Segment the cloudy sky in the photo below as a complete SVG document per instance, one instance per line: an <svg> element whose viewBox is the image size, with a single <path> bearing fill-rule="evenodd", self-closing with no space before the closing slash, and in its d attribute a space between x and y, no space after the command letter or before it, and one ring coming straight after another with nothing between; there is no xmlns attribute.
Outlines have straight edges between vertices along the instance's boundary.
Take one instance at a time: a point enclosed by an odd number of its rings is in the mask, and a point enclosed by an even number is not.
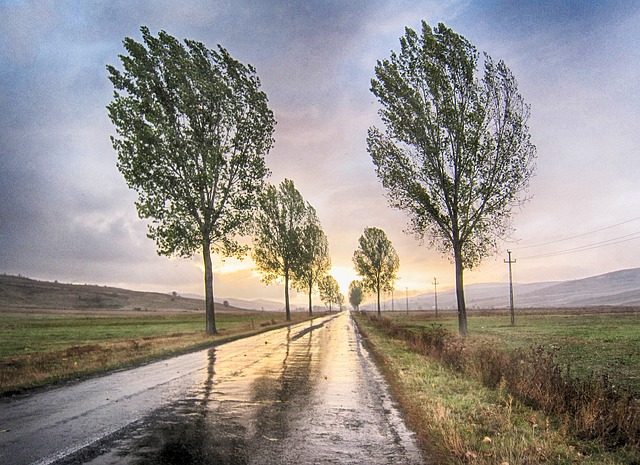
<svg viewBox="0 0 640 465"><path fill-rule="evenodd" d="M506 248L513 250L515 281L522 282L574 279L640 265L640 4L634 1L564 1L259 0L109 1L85 0L0 0L0 273L19 274L37 279L122 286L133 289L202 294L201 261L159 257L134 206L135 197L115 167L116 156L108 137L115 132L105 110L113 91L104 66L118 65L124 36L140 39L139 26L202 42L211 48L221 43L236 59L255 66L277 121L275 146L268 156L272 184L288 177L316 209L329 238L335 276L344 288L355 277L350 259L365 226L384 228L399 253L401 264L397 288L414 293L431 290L434 276L442 289L454 286L454 271L450 261L402 232L407 227L405 214L389 208L365 146L366 128L379 124L377 101L369 89L375 63L397 49L406 25L418 30L423 19L432 25L442 22L470 40L478 49L506 62L518 80L520 92L531 106L530 131L538 150L537 173L530 186L531 201L514 218L515 235L500 253L466 276L466 283L506 281ZM216 260L216 296L282 299L282 286L261 284L250 260Z"/></svg>

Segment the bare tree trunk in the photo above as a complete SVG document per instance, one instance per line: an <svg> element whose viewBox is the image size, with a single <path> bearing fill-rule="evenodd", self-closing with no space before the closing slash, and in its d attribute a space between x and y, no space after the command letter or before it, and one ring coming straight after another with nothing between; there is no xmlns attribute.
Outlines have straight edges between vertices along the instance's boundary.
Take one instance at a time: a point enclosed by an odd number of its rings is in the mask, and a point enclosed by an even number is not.
<svg viewBox="0 0 640 465"><path fill-rule="evenodd" d="M456 278L456 292L458 312L459 334L465 336L468 334L467 324L467 320L465 300L464 294L463 273L464 269L463 264L461 246L460 244L455 244L454 247L455 272Z"/></svg>
<svg viewBox="0 0 640 465"><path fill-rule="evenodd" d="M380 290L380 281L378 278L377 283L377 307L378 319L382 318L381 317L381 309Z"/></svg>
<svg viewBox="0 0 640 465"><path fill-rule="evenodd" d="M312 313L312 295L313 287L313 283L312 281L309 287L309 314L311 317Z"/></svg>
<svg viewBox="0 0 640 465"><path fill-rule="evenodd" d="M210 246L210 242L206 241L203 245L204 272L205 290L205 303L206 325L206 333L209 335L217 334L215 319L214 299L213 282L213 273Z"/></svg>
<svg viewBox="0 0 640 465"><path fill-rule="evenodd" d="M291 321L290 307L289 292L289 271L290 270L286 269L284 274L285 276L285 303L286 321Z"/></svg>

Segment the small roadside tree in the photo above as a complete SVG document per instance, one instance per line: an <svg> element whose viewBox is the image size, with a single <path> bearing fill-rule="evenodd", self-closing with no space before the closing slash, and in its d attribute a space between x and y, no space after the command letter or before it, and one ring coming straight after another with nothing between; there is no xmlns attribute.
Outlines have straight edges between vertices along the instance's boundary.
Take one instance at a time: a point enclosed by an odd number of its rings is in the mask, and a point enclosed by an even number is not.
<svg viewBox="0 0 640 465"><path fill-rule="evenodd" d="M239 244L235 237L248 233L254 206L268 172L264 158L273 145L274 116L267 104L267 95L260 90L260 82L253 67L244 65L233 59L225 49L209 50L200 42L185 39L184 44L162 30L155 38L146 27L141 27L143 44L129 38L123 39L128 55L120 55L123 71L107 65L109 77L115 89L113 101L107 106L110 118L116 128L117 136L110 139L118 155L117 166L129 186L138 193L137 210L139 217L151 220L148 237L156 241L158 255L190 257L199 252L203 257L207 334L216 333L213 287L212 252L227 256L242 256L248 249Z"/></svg>
<svg viewBox="0 0 640 465"><path fill-rule="evenodd" d="M335 279L329 275L325 275L320 281L319 285L320 297L324 304L329 306L329 311L332 312L332 305L334 304L338 305L340 310L345 297L341 294L339 285Z"/></svg>
<svg viewBox="0 0 640 465"><path fill-rule="evenodd" d="M306 217L301 231L300 246L301 259L300 262L293 271L293 282L294 286L297 290L306 292L308 295L309 315L312 315L312 295L314 290L322 278L331 267L331 259L329 253L328 239L322 228L314 208L309 205L307 208Z"/></svg>
<svg viewBox="0 0 640 465"><path fill-rule="evenodd" d="M377 63L371 89L382 105L380 114L387 129L384 134L374 127L369 130L367 144L379 178L387 190L390 206L407 211L410 218L410 230L421 239L426 237L444 253L452 255L455 268L459 331L463 335L468 333L463 281L463 271L478 265L482 259L495 251L498 238L506 237L511 230L510 217L513 210L528 200L521 193L525 191L535 168L536 148L531 142L527 124L530 110L519 93L514 76L502 61L495 63L488 54L484 54L484 70L481 79L477 76L479 53L470 42L442 24L433 29L423 21L421 36L408 27L401 40L401 52Z"/></svg>
<svg viewBox="0 0 640 465"><path fill-rule="evenodd" d="M373 227L367 227L359 240L359 248L354 252L353 259L354 266L358 275L362 277L361 281L363 290L367 290L377 295L377 303L378 319L381 315L381 292L389 292L393 290L395 281L398 278L396 274L399 267L399 258L395 249L383 230Z"/></svg>
<svg viewBox="0 0 640 465"><path fill-rule="evenodd" d="M290 282L295 272L304 262L304 257L302 244L303 234L310 206L304 199L291 180L285 179L277 188L272 185L268 185L260 197L259 202L260 207L255 214L254 229L254 244L252 257L261 274L264 282L270 283L284 277L286 321L291 321L289 288Z"/></svg>
<svg viewBox="0 0 640 465"><path fill-rule="evenodd" d="M354 310L359 310L359 307L362 302L364 298L364 294L362 284L359 280L353 280L349 286L348 295L349 301Z"/></svg>

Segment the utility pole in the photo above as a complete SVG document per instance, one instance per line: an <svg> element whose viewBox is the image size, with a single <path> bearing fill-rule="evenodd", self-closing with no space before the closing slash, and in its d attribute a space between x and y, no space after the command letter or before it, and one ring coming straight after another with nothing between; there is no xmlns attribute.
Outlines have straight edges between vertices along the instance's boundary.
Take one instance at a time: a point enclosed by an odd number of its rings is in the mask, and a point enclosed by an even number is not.
<svg viewBox="0 0 640 465"><path fill-rule="evenodd" d="M408 294L408 287L406 287L406 311L408 316L409 311L409 307Z"/></svg>
<svg viewBox="0 0 640 465"><path fill-rule="evenodd" d="M510 308L511 326L515 326L514 304L513 293L512 270L512 263L516 263L516 260L511 260L511 251L507 250L508 256L508 260L504 260L504 263L508 263L509 275L510 300Z"/></svg>
<svg viewBox="0 0 640 465"><path fill-rule="evenodd" d="M438 311L437 292L437 285L439 284L437 281L436 277L435 276L433 282L434 286L434 290L435 308L435 313L436 319L438 316Z"/></svg>

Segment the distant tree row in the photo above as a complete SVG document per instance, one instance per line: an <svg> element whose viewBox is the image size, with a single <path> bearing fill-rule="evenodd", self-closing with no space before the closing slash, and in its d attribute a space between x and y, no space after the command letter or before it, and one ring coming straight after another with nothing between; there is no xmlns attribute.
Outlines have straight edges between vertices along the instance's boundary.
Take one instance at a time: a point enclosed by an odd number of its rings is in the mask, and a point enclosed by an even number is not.
<svg viewBox="0 0 640 465"><path fill-rule="evenodd" d="M360 301L356 306L360 304L363 293L370 292L376 295L378 317L381 317L381 293L393 291L399 265L399 257L391 242L383 230L373 227L367 227L359 240L359 245L353 256L354 267L357 273L362 278L360 282L354 283L350 286L350 299L357 301L360 292Z"/></svg>
<svg viewBox="0 0 640 465"><path fill-rule="evenodd" d="M264 282L270 283L284 277L286 320L291 321L289 289L291 281L298 290L308 292L309 314L312 314L312 295L316 287L322 283L331 265L327 239L314 208L305 201L291 180L285 179L277 188L269 184L260 197L255 219L255 236L252 257L262 274ZM332 298L328 303L335 303Z"/></svg>
<svg viewBox="0 0 640 465"><path fill-rule="evenodd" d="M208 334L216 333L213 282L212 253L241 257L249 250L237 238L254 232L255 238L253 256L267 283L283 276L285 283L286 317L290 320L289 281L309 294L309 311L312 311L311 294L330 267L327 238L322 229L315 210L303 200L291 181L285 180L278 189L264 182L269 173L264 158L272 148L275 120L254 68L235 61L223 47L211 51L198 41L186 40L182 43L162 30L155 38L146 27L141 27L143 43L125 37L124 46L128 54L119 56L123 70L107 65L115 96L107 108L118 135L110 138L118 156L117 165L128 185L138 193L136 208L141 218L150 220L148 236L156 241L158 255L189 257L201 252L204 263L206 330Z"/></svg>
<svg viewBox="0 0 640 465"><path fill-rule="evenodd" d="M155 38L145 26L141 28L143 44L126 37L123 42L128 55L120 55L122 70L107 66L115 97L107 107L118 136L110 138L118 156L117 165L128 185L138 193L136 205L139 217L150 220L148 236L156 241L158 254L189 257L198 252L203 254L207 333L216 333L211 253L242 257L249 250L236 237L254 233L253 257L267 283L284 278L286 315L290 320L289 283L308 294L311 313L313 292L317 287L326 305L341 305L343 299L334 279L326 276L330 266L327 240L313 207L306 202L289 179L277 187L265 184L269 172L264 159L273 145L274 117L254 68L235 61L221 45L214 51L193 40L180 41L162 31ZM511 212L527 200L523 195L534 172L536 151L528 132L529 107L518 92L516 80L505 64L484 54L483 73L478 72L479 53L468 40L442 25L432 28L423 22L421 35L408 28L400 41L401 51L377 63L371 89L381 104L380 114L387 130L370 128L366 145L392 207L405 211L410 219L410 231L452 257L455 267L459 333L468 333L462 273L496 250L497 240L509 234ZM362 282L350 286L349 299L359 305L364 291L376 293L380 315L380 293L392 289L400 260L383 230L367 227L352 260Z"/></svg>
<svg viewBox="0 0 640 465"><path fill-rule="evenodd" d="M320 298L329 308L331 312L333 305L334 305L341 309L344 302L344 297L341 292L338 282L331 275L326 275L320 280L319 285Z"/></svg>

